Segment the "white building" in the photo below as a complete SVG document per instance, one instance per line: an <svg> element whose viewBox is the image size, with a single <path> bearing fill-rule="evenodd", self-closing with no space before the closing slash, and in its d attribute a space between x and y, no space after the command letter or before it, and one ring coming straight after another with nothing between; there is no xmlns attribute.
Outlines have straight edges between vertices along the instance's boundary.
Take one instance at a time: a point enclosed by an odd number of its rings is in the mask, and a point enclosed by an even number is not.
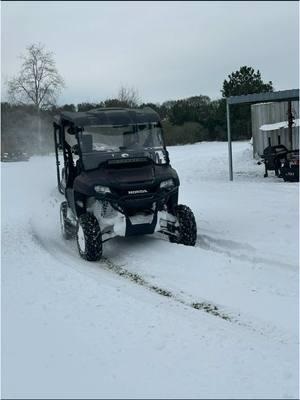
<svg viewBox="0 0 300 400"><path fill-rule="evenodd" d="M288 102L270 102L268 103L259 103L251 105L252 134L253 140L253 156L256 157L263 154L263 150L269 145L276 145L280 144L284 145L290 150L289 138L288 117ZM292 149L299 149L299 101L291 101L291 108L294 118L294 122L292 130Z"/></svg>

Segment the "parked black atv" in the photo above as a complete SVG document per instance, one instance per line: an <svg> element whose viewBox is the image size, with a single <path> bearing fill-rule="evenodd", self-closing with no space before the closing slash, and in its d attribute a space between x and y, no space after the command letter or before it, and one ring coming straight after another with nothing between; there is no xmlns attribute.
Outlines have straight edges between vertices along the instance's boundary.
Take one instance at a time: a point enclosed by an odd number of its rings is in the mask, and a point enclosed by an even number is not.
<svg viewBox="0 0 300 400"><path fill-rule="evenodd" d="M274 146L269 146L265 148L262 156L262 161L265 165L265 172L264 177L268 177L268 170L275 170L275 175L279 178L283 178L284 181L296 182L299 181L299 149L293 150L289 150L283 145L278 145ZM258 162L259 166L262 162Z"/></svg>
<svg viewBox="0 0 300 400"><path fill-rule="evenodd" d="M284 181L295 182L299 182L299 149L295 149L297 150L292 150L287 152L287 154L286 158L282 160L280 168L280 175L283 179Z"/></svg>
<svg viewBox="0 0 300 400"><path fill-rule="evenodd" d="M262 156L261 154L262 161L265 165L265 172L264 177L268 177L268 171L275 171L275 175L280 178L280 168L281 164L286 158L288 151L288 149L283 145L278 145L272 146L270 145L264 149L263 154ZM259 166L262 162L258 162Z"/></svg>
<svg viewBox="0 0 300 400"><path fill-rule="evenodd" d="M179 177L170 164L169 156L164 143L162 128L158 114L150 108L134 109L103 108L86 112L64 112L55 118L54 131L58 186L59 191L65 195L66 200L61 205L60 213L62 232L65 239L70 239L76 236L80 256L89 261L100 260L102 253L102 244L113 237L149 234L160 232L166 234L171 242L194 246L196 241L197 231L194 215L188 206L178 205ZM62 150L64 167L60 172L59 150Z"/></svg>

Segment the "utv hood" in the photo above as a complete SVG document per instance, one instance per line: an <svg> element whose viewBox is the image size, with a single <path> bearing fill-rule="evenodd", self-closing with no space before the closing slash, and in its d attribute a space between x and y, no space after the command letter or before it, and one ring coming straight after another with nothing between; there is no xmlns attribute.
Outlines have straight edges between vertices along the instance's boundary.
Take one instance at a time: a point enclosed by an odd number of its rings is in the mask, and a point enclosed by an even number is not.
<svg viewBox="0 0 300 400"><path fill-rule="evenodd" d="M111 189L132 189L144 187L145 188L159 185L161 181L172 178L173 178L177 187L179 184L179 180L176 171L169 165L156 165L152 163L148 163L144 165L135 165L118 167L107 165L96 170L83 172L74 180L74 190L85 195L90 196L95 195L94 186L99 185L105 186Z"/></svg>

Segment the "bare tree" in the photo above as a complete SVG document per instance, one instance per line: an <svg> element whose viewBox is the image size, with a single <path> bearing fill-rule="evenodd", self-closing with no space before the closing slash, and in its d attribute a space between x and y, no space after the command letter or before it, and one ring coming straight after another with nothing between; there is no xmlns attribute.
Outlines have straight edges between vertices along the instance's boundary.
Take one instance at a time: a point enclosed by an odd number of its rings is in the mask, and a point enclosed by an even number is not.
<svg viewBox="0 0 300 400"><path fill-rule="evenodd" d="M56 100L64 85L63 79L57 71L54 58L53 53L46 51L42 44L33 44L28 47L25 55L21 56L22 61L21 69L18 75L7 82L9 99L14 103L23 105L30 104L35 106L37 114L37 135L38 140L37 147L41 152L43 143L42 132L42 122L40 112L41 109L45 109L56 104Z"/></svg>
<svg viewBox="0 0 300 400"><path fill-rule="evenodd" d="M56 99L64 85L63 79L59 74L56 68L53 53L46 51L43 45L39 44L32 44L27 49L27 53L20 58L23 60L19 75L8 81L8 94L12 102L20 104L34 104L38 113L42 108L46 108L56 103Z"/></svg>
<svg viewBox="0 0 300 400"><path fill-rule="evenodd" d="M121 86L118 96L118 100L125 105L129 107L136 107L140 105L141 101L139 94L137 89L133 87L129 87Z"/></svg>

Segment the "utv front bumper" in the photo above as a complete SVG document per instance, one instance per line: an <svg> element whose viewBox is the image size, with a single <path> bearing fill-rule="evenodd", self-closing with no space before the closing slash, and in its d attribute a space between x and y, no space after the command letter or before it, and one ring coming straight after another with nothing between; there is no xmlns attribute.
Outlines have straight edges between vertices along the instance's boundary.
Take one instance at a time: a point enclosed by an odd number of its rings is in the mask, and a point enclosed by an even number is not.
<svg viewBox="0 0 300 400"><path fill-rule="evenodd" d="M95 197L97 200L109 202L113 208L125 215L132 215L136 212L144 210L151 210L155 211L162 210L164 206L170 203L177 203L178 199L178 187L174 187L170 189L162 189L157 191L142 193L135 193L143 190L144 189L136 190L114 190L110 193L100 194L96 193ZM127 194L131 192L134 194Z"/></svg>
<svg viewBox="0 0 300 400"><path fill-rule="evenodd" d="M104 241L112 238L116 236L132 236L137 235L152 234L156 231L161 230L161 215L168 214L166 210L168 210L173 201L175 206L178 201L178 186L168 190L161 190L155 193L135 193L131 195L127 194L119 197L112 193L98 194L94 198L94 200L90 199L90 203L87 208L88 212L92 212L98 220L103 236ZM168 219L172 219L171 213Z"/></svg>

